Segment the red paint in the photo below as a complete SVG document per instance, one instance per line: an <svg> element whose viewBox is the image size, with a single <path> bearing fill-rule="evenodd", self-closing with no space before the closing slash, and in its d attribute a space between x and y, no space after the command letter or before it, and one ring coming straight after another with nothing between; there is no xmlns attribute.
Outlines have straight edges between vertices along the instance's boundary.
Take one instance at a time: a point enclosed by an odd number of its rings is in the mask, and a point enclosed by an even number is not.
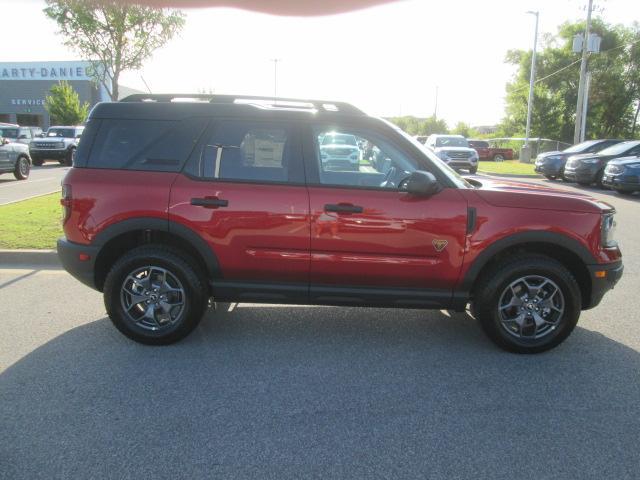
<svg viewBox="0 0 640 480"><path fill-rule="evenodd" d="M379 286L453 290L481 253L495 242L520 232L535 231L554 232L573 239L583 245L603 264L621 259L620 249L600 247L601 212L610 206L584 196L516 182L482 180L482 189L446 189L431 197L415 197L403 192L378 190L196 181L180 174L71 168L63 183L73 188L73 194L62 202L71 208L64 228L67 239L78 244L90 244L98 233L110 225L131 218L149 217L170 220L188 227L204 239L218 258L224 278L234 280L322 284L326 285ZM227 199L227 207L209 208L191 205L191 198ZM325 212L325 204L346 204L363 207L362 213ZM477 223L471 235L466 235L467 207L477 208ZM447 244L439 253L434 246L434 240L446 240Z"/></svg>

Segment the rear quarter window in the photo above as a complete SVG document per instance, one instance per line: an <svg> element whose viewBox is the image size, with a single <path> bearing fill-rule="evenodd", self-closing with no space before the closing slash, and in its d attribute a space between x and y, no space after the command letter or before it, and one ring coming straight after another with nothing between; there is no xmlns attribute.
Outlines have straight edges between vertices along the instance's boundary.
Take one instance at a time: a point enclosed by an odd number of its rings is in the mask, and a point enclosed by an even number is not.
<svg viewBox="0 0 640 480"><path fill-rule="evenodd" d="M101 121L88 158L87 166L91 168L174 172L179 172L208 123L208 119L201 117L194 117L182 120L151 120L105 119Z"/></svg>

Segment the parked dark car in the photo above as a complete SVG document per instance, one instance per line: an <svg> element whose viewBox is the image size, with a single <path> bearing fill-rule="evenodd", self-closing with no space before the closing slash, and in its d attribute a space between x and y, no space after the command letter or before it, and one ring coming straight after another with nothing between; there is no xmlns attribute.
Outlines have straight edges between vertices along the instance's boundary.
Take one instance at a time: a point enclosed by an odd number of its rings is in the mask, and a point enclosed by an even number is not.
<svg viewBox="0 0 640 480"><path fill-rule="evenodd" d="M153 344L174 343L194 330L209 305L230 302L448 309L464 312L469 302L480 325L497 345L513 352L534 353L553 348L570 335L582 310L595 307L623 273L621 254L614 238L614 207L590 197L528 184L481 177L464 180L430 150L389 122L370 117L349 104L338 102L210 95L194 96L206 101L172 101L180 95L133 95L119 102L100 103L93 108L73 166L62 182L63 229L66 237L57 243L62 265L79 280L103 293L106 310L117 329L138 342ZM322 158L321 141L332 135L350 135L367 150L379 149L383 159L355 169L348 163L329 165ZM465 151L462 137L447 137L441 146L455 142L453 151Z"/></svg>
<svg viewBox="0 0 640 480"><path fill-rule="evenodd" d="M482 140L476 140L470 139L468 142L469 146L477 151L480 160L492 160L498 162L505 160L512 160L514 157L514 151L510 148L491 147L488 141Z"/></svg>
<svg viewBox="0 0 640 480"><path fill-rule="evenodd" d="M605 169L603 179L603 185L612 189L619 193L626 194L631 194L640 191L640 157L635 156L633 157L624 157L613 160L608 163Z"/></svg>
<svg viewBox="0 0 640 480"><path fill-rule="evenodd" d="M640 155L640 141L625 141L611 146L595 154L587 154L571 156L566 163L564 173L564 180L576 182L581 185L589 185L595 183L599 186L602 186L605 167L609 161L617 158Z"/></svg>
<svg viewBox="0 0 640 480"><path fill-rule="evenodd" d="M587 154L596 153L615 144L622 142L622 140L610 139L600 139L598 140L589 140L572 146L562 151L553 151L541 153L537 156L535 163L535 171L541 174L551 180L562 179L566 162L569 157L578 154Z"/></svg>

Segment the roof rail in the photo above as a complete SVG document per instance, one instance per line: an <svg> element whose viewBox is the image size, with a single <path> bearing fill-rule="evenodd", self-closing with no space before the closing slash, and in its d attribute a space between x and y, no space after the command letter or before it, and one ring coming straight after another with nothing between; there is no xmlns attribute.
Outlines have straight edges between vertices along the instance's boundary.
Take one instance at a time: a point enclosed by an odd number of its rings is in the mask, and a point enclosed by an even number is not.
<svg viewBox="0 0 640 480"><path fill-rule="evenodd" d="M281 109L290 110L310 110L357 115L365 115L363 111L346 102L326 101L276 97L258 96L234 95L202 94L132 94L120 100L120 102L176 102L193 100L221 104L240 104L251 105L260 108L265 108L275 110Z"/></svg>

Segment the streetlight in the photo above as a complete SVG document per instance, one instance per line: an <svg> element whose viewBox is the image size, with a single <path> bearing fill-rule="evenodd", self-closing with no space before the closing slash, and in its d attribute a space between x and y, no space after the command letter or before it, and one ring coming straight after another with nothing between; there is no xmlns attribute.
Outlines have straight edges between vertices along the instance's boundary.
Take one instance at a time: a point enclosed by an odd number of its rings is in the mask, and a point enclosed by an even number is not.
<svg viewBox="0 0 640 480"><path fill-rule="evenodd" d="M282 60L278 58L274 58L270 60L275 63L274 64L274 101L277 97L277 64Z"/></svg>
<svg viewBox="0 0 640 480"><path fill-rule="evenodd" d="M529 92L528 98L527 115L525 138L525 142L521 156L521 161L529 162L531 157L531 149L529 145L530 128L533 100L534 87L535 79L536 59L537 41L538 35L539 11L528 11L525 13L535 15L536 19L533 49L531 64Z"/></svg>

